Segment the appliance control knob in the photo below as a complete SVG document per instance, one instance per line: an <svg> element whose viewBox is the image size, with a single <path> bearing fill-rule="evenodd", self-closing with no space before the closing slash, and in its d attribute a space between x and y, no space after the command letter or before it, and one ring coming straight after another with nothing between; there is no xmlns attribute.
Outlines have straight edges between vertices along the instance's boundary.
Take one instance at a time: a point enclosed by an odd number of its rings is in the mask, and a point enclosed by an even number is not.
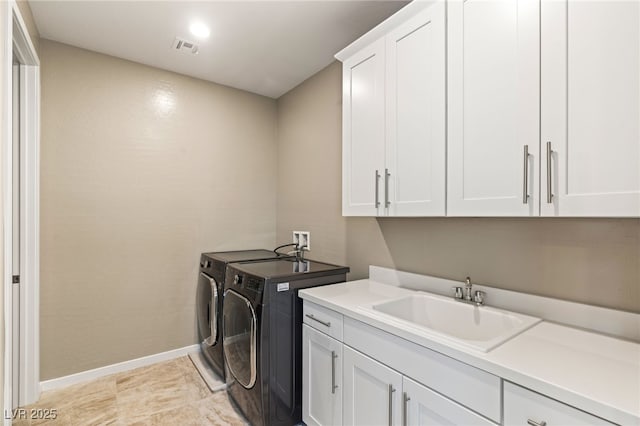
<svg viewBox="0 0 640 426"><path fill-rule="evenodd" d="M205 268L210 268L211 266L211 262L210 260L206 260L205 263Z"/></svg>
<svg viewBox="0 0 640 426"><path fill-rule="evenodd" d="M242 284L242 276L238 274L236 274L234 278L234 285L238 285Z"/></svg>

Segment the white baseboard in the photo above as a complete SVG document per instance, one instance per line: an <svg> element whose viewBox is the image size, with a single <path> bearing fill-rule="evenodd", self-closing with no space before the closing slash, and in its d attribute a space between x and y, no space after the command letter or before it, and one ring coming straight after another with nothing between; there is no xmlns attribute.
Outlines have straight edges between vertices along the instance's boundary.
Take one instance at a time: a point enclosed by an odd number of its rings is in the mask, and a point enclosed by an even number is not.
<svg viewBox="0 0 640 426"><path fill-rule="evenodd" d="M40 388L41 392L57 389L92 380L109 375L127 371L152 364L177 358L188 355L190 353L199 351L201 347L197 344L143 357L106 366L90 370L40 382Z"/></svg>

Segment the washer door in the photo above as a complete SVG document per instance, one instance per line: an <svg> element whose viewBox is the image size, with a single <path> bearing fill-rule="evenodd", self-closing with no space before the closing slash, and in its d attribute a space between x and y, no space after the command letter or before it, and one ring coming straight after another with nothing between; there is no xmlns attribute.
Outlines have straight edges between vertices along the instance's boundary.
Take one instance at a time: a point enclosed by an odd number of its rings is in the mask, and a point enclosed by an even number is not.
<svg viewBox="0 0 640 426"><path fill-rule="evenodd" d="M257 342L257 319L253 308L249 300L233 290L226 290L224 294L223 313L223 345L226 364L234 377L244 388L250 388L255 384L257 371L257 360L256 356Z"/></svg>
<svg viewBox="0 0 640 426"><path fill-rule="evenodd" d="M215 279L203 273L200 273L198 282L197 293L197 308L198 326L201 338L203 339L202 343L207 346L212 346L216 343L218 335L218 308L219 304L218 299L218 289Z"/></svg>

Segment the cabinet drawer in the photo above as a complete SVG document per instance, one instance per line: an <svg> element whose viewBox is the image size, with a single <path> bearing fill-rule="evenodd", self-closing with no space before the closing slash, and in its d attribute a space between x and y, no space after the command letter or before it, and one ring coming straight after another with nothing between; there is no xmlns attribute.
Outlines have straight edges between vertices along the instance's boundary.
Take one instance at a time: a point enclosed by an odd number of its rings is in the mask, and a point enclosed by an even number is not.
<svg viewBox="0 0 640 426"><path fill-rule="evenodd" d="M344 343L364 353L407 376L427 385L432 389L484 416L496 422L500 422L501 414L501 378L444 355L350 318L346 318L344 322Z"/></svg>
<svg viewBox="0 0 640 426"><path fill-rule="evenodd" d="M343 318L342 314L305 300L304 303L304 313L303 322L308 325L342 342L343 334Z"/></svg>
<svg viewBox="0 0 640 426"><path fill-rule="evenodd" d="M408 378L403 377L403 391L402 400L405 405L403 408L404 418L404 425L413 426L449 424L472 426L495 426L496 424L458 404L422 385Z"/></svg>
<svg viewBox="0 0 640 426"><path fill-rule="evenodd" d="M537 424L549 426L557 426L570 425L574 426L601 425L611 425L613 424L570 406L519 386L505 381L504 384L504 425L533 425Z"/></svg>

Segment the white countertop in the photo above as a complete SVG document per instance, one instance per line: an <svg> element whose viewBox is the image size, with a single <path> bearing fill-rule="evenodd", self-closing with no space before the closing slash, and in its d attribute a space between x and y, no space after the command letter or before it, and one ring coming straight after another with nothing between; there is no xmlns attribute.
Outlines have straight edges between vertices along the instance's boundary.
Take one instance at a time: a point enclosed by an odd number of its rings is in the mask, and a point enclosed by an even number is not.
<svg viewBox="0 0 640 426"><path fill-rule="evenodd" d="M640 344L635 343L595 333L543 321L491 351L485 353L462 347L426 334L422 334L409 327L404 328L400 322L389 321L369 310L373 304L387 301L415 293L414 291L365 279L303 290L299 292L301 298L318 304L420 345L447 355L478 368L613 422L623 425L640 425Z"/></svg>

